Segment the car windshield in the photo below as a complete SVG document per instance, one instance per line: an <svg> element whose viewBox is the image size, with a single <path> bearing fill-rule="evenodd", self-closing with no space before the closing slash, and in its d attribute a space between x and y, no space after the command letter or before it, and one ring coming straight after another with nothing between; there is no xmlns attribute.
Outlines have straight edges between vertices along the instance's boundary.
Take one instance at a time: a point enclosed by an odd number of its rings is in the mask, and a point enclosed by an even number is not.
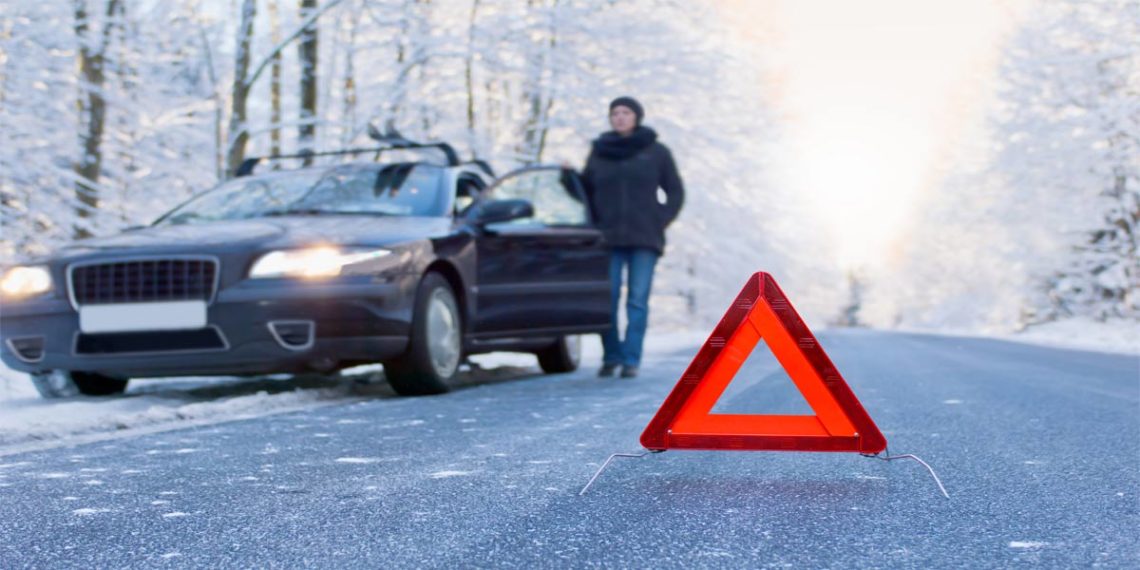
<svg viewBox="0 0 1140 570"><path fill-rule="evenodd" d="M448 211L447 193L442 192L442 168L424 164L399 163L391 164L345 165L327 169L309 169L268 174L234 179L198 196L162 217L157 223L170 225L286 215L355 214L409 216L439 216Z"/></svg>

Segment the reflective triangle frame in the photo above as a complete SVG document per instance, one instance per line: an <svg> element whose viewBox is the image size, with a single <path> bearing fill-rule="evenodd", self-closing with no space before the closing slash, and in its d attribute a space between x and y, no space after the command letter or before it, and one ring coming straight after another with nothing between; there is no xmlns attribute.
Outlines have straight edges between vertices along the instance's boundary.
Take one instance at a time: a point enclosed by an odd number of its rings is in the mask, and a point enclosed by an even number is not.
<svg viewBox="0 0 1140 570"><path fill-rule="evenodd" d="M886 448L886 440L815 338L770 274L759 271L751 277L642 434L640 442L647 450L660 451L671 449L726 450L820 451L877 454ZM712 410L727 387L762 338L816 415L769 415L713 414Z"/></svg>

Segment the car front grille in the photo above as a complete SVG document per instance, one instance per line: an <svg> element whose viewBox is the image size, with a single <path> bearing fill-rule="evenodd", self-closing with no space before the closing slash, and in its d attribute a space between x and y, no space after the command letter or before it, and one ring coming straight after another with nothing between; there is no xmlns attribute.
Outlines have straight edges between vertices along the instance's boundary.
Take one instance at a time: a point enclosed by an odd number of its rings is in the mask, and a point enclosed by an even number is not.
<svg viewBox="0 0 1140 570"><path fill-rule="evenodd" d="M207 258L169 258L165 259L151 259L80 265L72 267L70 283L72 297L77 305L200 300L210 301L214 295L218 268L217 260Z"/></svg>

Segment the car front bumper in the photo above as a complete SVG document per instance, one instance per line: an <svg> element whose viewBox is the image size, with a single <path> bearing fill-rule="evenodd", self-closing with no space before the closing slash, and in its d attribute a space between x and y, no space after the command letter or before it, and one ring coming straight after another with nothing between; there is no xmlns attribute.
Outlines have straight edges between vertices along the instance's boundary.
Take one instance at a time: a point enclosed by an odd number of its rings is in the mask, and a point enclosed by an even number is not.
<svg viewBox="0 0 1140 570"><path fill-rule="evenodd" d="M214 374L234 375L321 370L387 359L403 353L407 348L418 276L395 275L378 282L368 277L343 278L334 282L305 282L282 279L245 281L219 291L207 310L207 328L199 331L130 333L93 335L80 333L79 314L66 298L49 298L6 304L0 312L0 357L9 368L31 373L55 369L92 372L121 377L188 376ZM42 338L42 355L30 359L15 350L23 341ZM312 330L310 337L298 339L279 332ZM211 342L187 344L187 337L208 337Z"/></svg>

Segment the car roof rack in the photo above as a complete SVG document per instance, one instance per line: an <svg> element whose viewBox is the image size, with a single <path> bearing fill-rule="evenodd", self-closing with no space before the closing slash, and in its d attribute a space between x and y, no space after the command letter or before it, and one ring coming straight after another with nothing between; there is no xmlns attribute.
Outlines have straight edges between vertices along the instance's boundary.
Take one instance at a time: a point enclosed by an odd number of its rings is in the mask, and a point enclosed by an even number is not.
<svg viewBox="0 0 1140 570"><path fill-rule="evenodd" d="M460 162L457 153L451 145L445 142L420 143L408 140L395 130L390 123L383 134L370 122L368 128L368 134L370 138L386 145L385 149L409 149L434 148L443 152L447 160L449 166L458 166Z"/></svg>
<svg viewBox="0 0 1140 570"><path fill-rule="evenodd" d="M234 173L235 177L251 176L259 163L265 160L288 158L307 158L323 156L348 155L375 153L373 160L378 160L382 152L400 150L435 149L442 151L449 167L460 165L458 154L451 145L445 142L420 143L408 140L393 129L389 128L387 133L381 133L370 123L368 131L369 136L383 145L379 147L342 149L343 150L318 152L307 151L294 154L253 157L245 159ZM479 166L489 173L489 166Z"/></svg>

